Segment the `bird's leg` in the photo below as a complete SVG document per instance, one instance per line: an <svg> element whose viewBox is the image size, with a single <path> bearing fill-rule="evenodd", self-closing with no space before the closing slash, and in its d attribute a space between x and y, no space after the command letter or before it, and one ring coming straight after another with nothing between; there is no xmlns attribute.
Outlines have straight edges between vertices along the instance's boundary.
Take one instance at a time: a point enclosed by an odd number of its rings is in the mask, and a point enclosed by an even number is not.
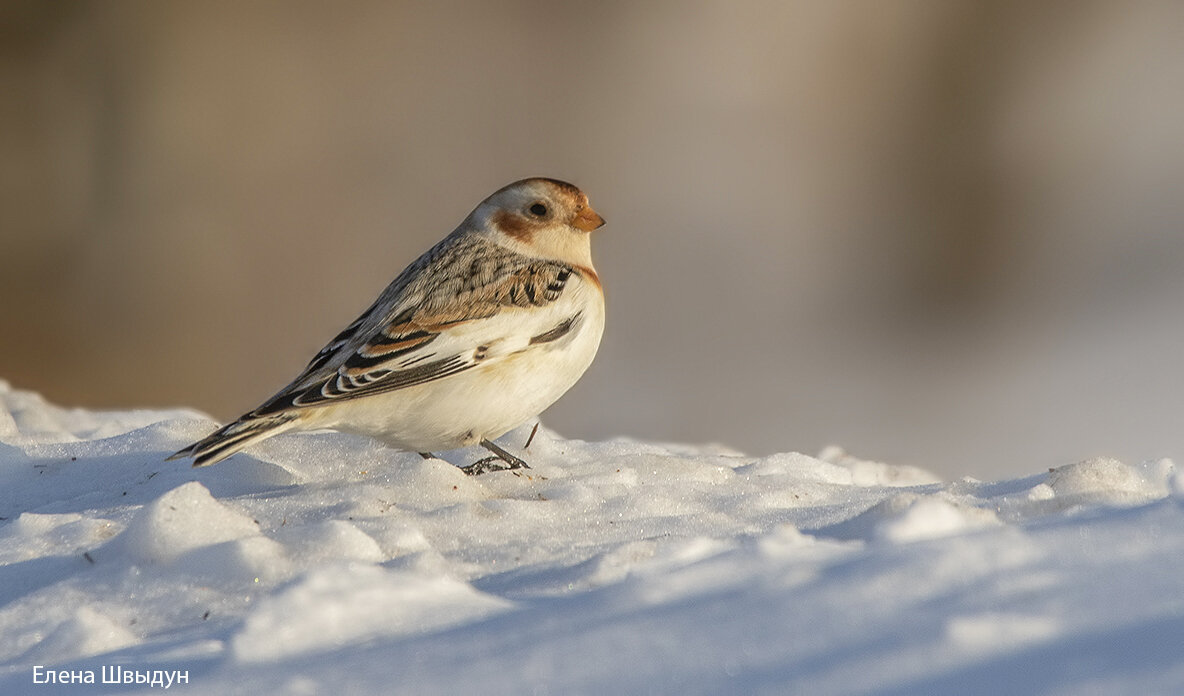
<svg viewBox="0 0 1184 696"><path fill-rule="evenodd" d="M418 453L423 459L427 460L436 459L441 459L433 453L429 452L420 452Z"/></svg>
<svg viewBox="0 0 1184 696"><path fill-rule="evenodd" d="M470 465L460 468L466 475L478 475L494 471L502 471L526 468L531 468L525 461L511 454L487 439L483 439L479 444L493 453L493 455L482 459Z"/></svg>
<svg viewBox="0 0 1184 696"><path fill-rule="evenodd" d="M508 464L510 469L531 468L525 461L511 454L491 441L483 439L480 444L485 448L491 451L499 458Z"/></svg>

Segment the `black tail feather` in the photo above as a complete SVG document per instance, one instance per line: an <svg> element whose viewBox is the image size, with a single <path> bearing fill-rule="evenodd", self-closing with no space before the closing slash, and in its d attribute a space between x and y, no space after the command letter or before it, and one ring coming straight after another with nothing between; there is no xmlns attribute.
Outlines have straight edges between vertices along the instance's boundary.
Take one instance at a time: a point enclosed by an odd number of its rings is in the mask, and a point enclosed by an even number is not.
<svg viewBox="0 0 1184 696"><path fill-rule="evenodd" d="M295 414L280 413L262 417L247 416L220 428L210 435L180 450L166 459L171 460L192 457L194 461L193 466L198 467L214 464L227 458L253 444L271 437L289 429L297 418Z"/></svg>

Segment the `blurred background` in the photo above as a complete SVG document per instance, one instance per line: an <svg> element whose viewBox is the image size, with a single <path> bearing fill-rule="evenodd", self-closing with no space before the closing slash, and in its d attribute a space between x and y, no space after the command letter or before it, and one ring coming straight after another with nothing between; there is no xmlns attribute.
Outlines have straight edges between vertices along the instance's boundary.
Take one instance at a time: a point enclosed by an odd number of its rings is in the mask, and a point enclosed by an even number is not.
<svg viewBox="0 0 1184 696"><path fill-rule="evenodd" d="M226 420L256 405L285 383L411 260L450 230L486 195L516 178L542 174L575 182L609 222L594 238L594 254L608 293L609 320L598 362L543 420L564 435L723 443L754 455L839 444L857 456L925 467L947 477L1020 475L1102 454L1129 460L1184 455L1184 2L801 2L200 2L3 0L0 23L0 378L62 404L99 408L191 406Z"/></svg>

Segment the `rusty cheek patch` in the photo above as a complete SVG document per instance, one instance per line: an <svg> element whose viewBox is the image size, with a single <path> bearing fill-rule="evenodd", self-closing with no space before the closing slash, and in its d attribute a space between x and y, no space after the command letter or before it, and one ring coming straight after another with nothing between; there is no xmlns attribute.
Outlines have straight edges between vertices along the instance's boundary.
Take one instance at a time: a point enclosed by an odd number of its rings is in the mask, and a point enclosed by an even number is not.
<svg viewBox="0 0 1184 696"><path fill-rule="evenodd" d="M501 231L509 236L525 243L530 243L535 230L535 226L531 222L520 216L504 210L497 212L493 218L494 225Z"/></svg>

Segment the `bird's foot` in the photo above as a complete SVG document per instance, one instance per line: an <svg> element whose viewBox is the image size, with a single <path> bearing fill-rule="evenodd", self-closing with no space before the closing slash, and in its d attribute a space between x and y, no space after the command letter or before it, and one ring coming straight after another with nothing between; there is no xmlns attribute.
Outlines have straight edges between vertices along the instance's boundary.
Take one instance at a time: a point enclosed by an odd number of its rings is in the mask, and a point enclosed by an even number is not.
<svg viewBox="0 0 1184 696"><path fill-rule="evenodd" d="M490 455L466 466L459 467L466 475L475 476L496 471L505 471L514 469L514 466L495 455Z"/></svg>
<svg viewBox="0 0 1184 696"><path fill-rule="evenodd" d="M493 454L474 463L460 468L467 475L473 476L496 471L506 471L531 468L524 460L511 454L489 440L482 440L480 445L493 453Z"/></svg>

